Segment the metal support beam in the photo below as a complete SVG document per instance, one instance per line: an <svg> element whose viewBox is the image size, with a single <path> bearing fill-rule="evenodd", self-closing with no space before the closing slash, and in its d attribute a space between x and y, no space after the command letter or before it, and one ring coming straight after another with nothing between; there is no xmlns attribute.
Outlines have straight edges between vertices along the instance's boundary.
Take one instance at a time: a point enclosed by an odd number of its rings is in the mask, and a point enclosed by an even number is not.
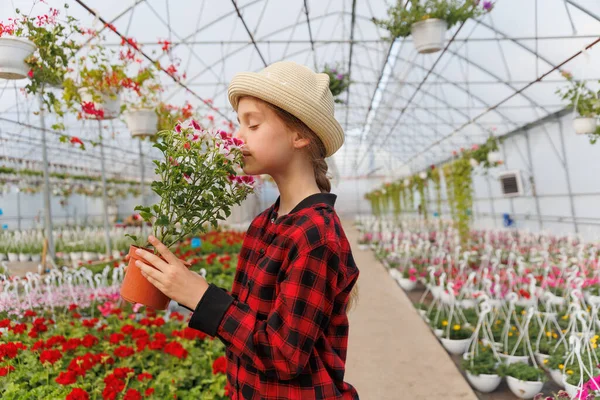
<svg viewBox="0 0 600 400"><path fill-rule="evenodd" d="M571 212L571 215L573 219L575 233L579 233L579 227L577 222L577 218L575 208L570 175L567 160L566 150L565 146L563 125L561 120L557 118L561 146L563 171L564 170Z"/></svg>
<svg viewBox="0 0 600 400"><path fill-rule="evenodd" d="M252 33L248 27L237 5L237 4L236 0L232 0L232 2L234 6L238 16L240 19L250 38L262 62L265 67L268 65L259 48L256 42Z"/></svg>
<svg viewBox="0 0 600 400"><path fill-rule="evenodd" d="M527 152L529 161L530 179L531 188L535 203L536 207L536 211L538 216L539 225L539 229L542 230L543 228L543 224L541 212L540 208L539 199L537 195L536 187L536 183L534 169L531 147L530 143L529 130L525 130L525 135Z"/></svg>
<svg viewBox="0 0 600 400"><path fill-rule="evenodd" d="M42 133L42 149L43 165L44 193L43 191L44 203L45 231L48 247L48 254L51 260L55 261L55 251L53 233L50 192L49 173L49 164L46 143L45 114L44 104L42 94L38 94L40 122ZM45 264L45 259L41 261Z"/></svg>
<svg viewBox="0 0 600 400"><path fill-rule="evenodd" d="M108 216L108 203L106 181L105 166L104 149L104 145L102 135L102 124L101 120L98 120L99 138L100 144L99 144L101 155L101 169L102 187L103 209L103 218L105 234L106 250L106 255L109 256L112 254L111 249L110 232L110 228Z"/></svg>

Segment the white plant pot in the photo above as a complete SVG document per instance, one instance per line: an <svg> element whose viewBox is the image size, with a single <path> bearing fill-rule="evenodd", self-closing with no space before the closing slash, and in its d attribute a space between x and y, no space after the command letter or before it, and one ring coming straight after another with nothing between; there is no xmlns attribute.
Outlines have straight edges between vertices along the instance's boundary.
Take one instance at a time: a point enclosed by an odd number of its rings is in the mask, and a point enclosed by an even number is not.
<svg viewBox="0 0 600 400"><path fill-rule="evenodd" d="M406 291L411 291L415 289L417 285L417 280L413 281L409 279L403 278L399 278L401 279L397 279L397 281L401 288Z"/></svg>
<svg viewBox="0 0 600 400"><path fill-rule="evenodd" d="M8 253L7 255L9 263L10 262L17 262L19 259L19 254L17 253Z"/></svg>
<svg viewBox="0 0 600 400"><path fill-rule="evenodd" d="M8 259L7 258L6 254L2 253L0 253L0 261L4 261Z"/></svg>
<svg viewBox="0 0 600 400"><path fill-rule="evenodd" d="M564 384L565 390L572 399L576 399L576 396L579 391L579 387L574 385L569 384L568 382L564 382Z"/></svg>
<svg viewBox="0 0 600 400"><path fill-rule="evenodd" d="M552 379L556 384L562 388L564 388L565 384L563 380L562 371L558 369L549 369L549 373Z"/></svg>
<svg viewBox="0 0 600 400"><path fill-rule="evenodd" d="M18 257L20 262L28 262L30 259L30 255L28 254L20 253Z"/></svg>
<svg viewBox="0 0 600 400"><path fill-rule="evenodd" d="M500 353L502 354L499 354L500 359L507 365L511 365L512 364L521 362L522 363L528 364L529 362L529 357L527 356L519 356L507 355Z"/></svg>
<svg viewBox="0 0 600 400"><path fill-rule="evenodd" d="M521 399L532 399L536 394L540 393L544 383L540 381L522 381L508 375L507 380L508 387L513 393L516 396Z"/></svg>
<svg viewBox="0 0 600 400"><path fill-rule="evenodd" d="M71 252L70 255L71 260L75 262L77 262L81 260L82 258L82 252Z"/></svg>
<svg viewBox="0 0 600 400"><path fill-rule="evenodd" d="M92 93L91 93L85 88L81 88L79 92L82 102L93 102L97 110L104 110L104 120L117 118L120 113L120 108L121 104L120 97L117 95L116 99L111 98L108 94L100 93L101 102L94 102ZM89 116L89 118L93 118L93 116Z"/></svg>
<svg viewBox="0 0 600 400"><path fill-rule="evenodd" d="M31 257L31 261L38 263L41 262L41 254L32 254Z"/></svg>
<svg viewBox="0 0 600 400"><path fill-rule="evenodd" d="M132 110L125 113L125 121L133 137L144 136L152 136L157 133L158 117L154 109L139 109L135 110Z"/></svg>
<svg viewBox="0 0 600 400"><path fill-rule="evenodd" d="M98 260L102 260L107 256L103 253L97 253L97 258Z"/></svg>
<svg viewBox="0 0 600 400"><path fill-rule="evenodd" d="M112 257L116 259L121 257L121 252L117 250L113 250L112 253Z"/></svg>
<svg viewBox="0 0 600 400"><path fill-rule="evenodd" d="M444 347L450 354L457 355L461 355L465 353L468 349L469 345L471 341L471 338L466 339L454 340L445 338L441 338L441 341Z"/></svg>
<svg viewBox="0 0 600 400"><path fill-rule="evenodd" d="M358 244L358 246L359 250L364 251L365 251L369 249L369 246L366 244Z"/></svg>
<svg viewBox="0 0 600 400"><path fill-rule="evenodd" d="M83 254L83 260L86 262L95 260L97 256L97 253L84 251Z"/></svg>
<svg viewBox="0 0 600 400"><path fill-rule="evenodd" d="M415 48L419 53L424 54L433 53L442 50L444 47L447 25L446 21L438 19L433 18L415 23L411 26L411 33L414 43Z"/></svg>
<svg viewBox="0 0 600 400"><path fill-rule="evenodd" d="M497 151L493 151L488 153L487 158L488 162L492 164L501 161L501 153Z"/></svg>
<svg viewBox="0 0 600 400"><path fill-rule="evenodd" d="M484 393L490 393L497 389L501 382L502 378L496 374L492 375L480 374L482 375L473 375L467 371L466 373L469 383L478 391Z"/></svg>
<svg viewBox="0 0 600 400"><path fill-rule="evenodd" d="M0 40L0 78L13 80L26 78L30 69L28 65L23 61L34 52L36 48L35 44L28 40L22 38L12 37L2 37Z"/></svg>
<svg viewBox="0 0 600 400"><path fill-rule="evenodd" d="M596 129L597 125L597 117L586 118L582 117L576 117L573 122L573 126L576 134L587 134L594 133Z"/></svg>
<svg viewBox="0 0 600 400"><path fill-rule="evenodd" d="M436 337L441 338L443 335L443 330L441 329L434 329L434 333Z"/></svg>

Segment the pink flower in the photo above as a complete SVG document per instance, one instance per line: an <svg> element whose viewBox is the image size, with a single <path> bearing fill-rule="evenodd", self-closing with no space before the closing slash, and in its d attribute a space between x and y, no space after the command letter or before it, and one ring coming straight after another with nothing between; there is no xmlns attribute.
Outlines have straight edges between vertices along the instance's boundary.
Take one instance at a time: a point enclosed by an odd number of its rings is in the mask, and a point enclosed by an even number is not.
<svg viewBox="0 0 600 400"><path fill-rule="evenodd" d="M472 150L475 151L479 149L479 146L476 144L475 143L472 147Z"/></svg>
<svg viewBox="0 0 600 400"><path fill-rule="evenodd" d="M188 184L191 184L192 182L192 180L190 176L186 174L184 174L184 178Z"/></svg>
<svg viewBox="0 0 600 400"><path fill-rule="evenodd" d="M181 131L182 129L180 124L179 123L175 125L175 130L177 133L181 133Z"/></svg>
<svg viewBox="0 0 600 400"><path fill-rule="evenodd" d="M201 130L202 129L198 122L194 120L192 120L191 123L194 129L199 130Z"/></svg>
<svg viewBox="0 0 600 400"><path fill-rule="evenodd" d="M137 313L143 306L144 308L144 305L139 303L136 303L133 307L133 311Z"/></svg>

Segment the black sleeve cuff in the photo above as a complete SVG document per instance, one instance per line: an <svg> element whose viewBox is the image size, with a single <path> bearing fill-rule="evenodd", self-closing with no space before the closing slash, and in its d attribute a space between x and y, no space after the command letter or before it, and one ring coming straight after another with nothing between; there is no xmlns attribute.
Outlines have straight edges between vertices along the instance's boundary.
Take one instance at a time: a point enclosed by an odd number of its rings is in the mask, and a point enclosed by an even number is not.
<svg viewBox="0 0 600 400"><path fill-rule="evenodd" d="M194 329L199 330L211 336L216 336L218 328L227 310L235 299L225 291L211 283L209 287L198 304L190 319L188 326Z"/></svg>
<svg viewBox="0 0 600 400"><path fill-rule="evenodd" d="M194 310L180 303L177 303L178 305L182 307L187 309L188 310L193 312Z"/></svg>

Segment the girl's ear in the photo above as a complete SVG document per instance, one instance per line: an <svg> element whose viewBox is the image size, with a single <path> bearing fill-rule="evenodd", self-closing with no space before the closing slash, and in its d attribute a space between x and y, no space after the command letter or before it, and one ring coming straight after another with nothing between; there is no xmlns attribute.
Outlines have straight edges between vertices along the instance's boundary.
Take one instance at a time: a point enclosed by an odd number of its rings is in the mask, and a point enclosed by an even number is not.
<svg viewBox="0 0 600 400"><path fill-rule="evenodd" d="M295 149L301 149L309 145L310 144L310 140L306 138L302 138L297 132L293 132L293 145Z"/></svg>

